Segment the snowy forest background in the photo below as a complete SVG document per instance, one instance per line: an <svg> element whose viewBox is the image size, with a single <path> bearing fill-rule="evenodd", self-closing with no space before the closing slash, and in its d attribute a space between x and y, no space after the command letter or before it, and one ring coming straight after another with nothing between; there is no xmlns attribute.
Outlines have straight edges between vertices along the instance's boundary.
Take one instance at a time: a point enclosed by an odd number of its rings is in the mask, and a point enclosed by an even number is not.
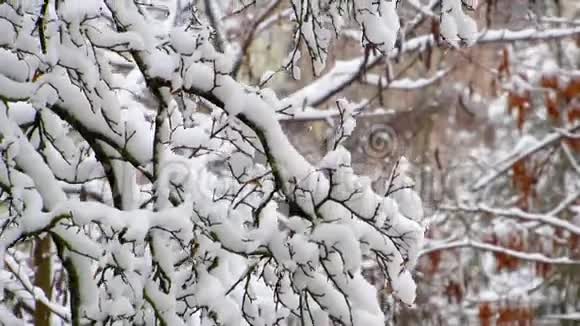
<svg viewBox="0 0 580 326"><path fill-rule="evenodd" d="M0 325L574 325L580 324L580 2L573 0L23 0L0 0Z"/></svg>

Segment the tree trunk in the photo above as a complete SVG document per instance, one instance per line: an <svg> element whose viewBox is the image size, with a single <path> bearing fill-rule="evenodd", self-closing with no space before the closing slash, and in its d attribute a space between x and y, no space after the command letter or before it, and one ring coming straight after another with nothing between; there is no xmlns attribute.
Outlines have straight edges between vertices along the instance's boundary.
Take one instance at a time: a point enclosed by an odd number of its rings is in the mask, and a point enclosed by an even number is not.
<svg viewBox="0 0 580 326"><path fill-rule="evenodd" d="M51 248L51 239L49 235L47 235L42 238L36 240L34 247L34 263L36 267L35 286L43 290L49 300L52 296L52 268L50 252ZM45 326L51 325L50 324L51 311L43 304L37 302L34 317L34 324L38 326L40 325Z"/></svg>

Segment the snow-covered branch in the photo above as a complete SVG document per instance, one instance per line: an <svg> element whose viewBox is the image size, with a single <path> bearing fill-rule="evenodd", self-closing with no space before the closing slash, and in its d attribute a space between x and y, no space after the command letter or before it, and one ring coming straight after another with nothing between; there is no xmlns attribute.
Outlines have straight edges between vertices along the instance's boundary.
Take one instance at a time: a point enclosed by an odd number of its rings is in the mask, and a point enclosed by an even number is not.
<svg viewBox="0 0 580 326"><path fill-rule="evenodd" d="M483 176L473 185L472 189L476 191L480 190L497 178L508 171L517 162L551 146L557 145L566 138L565 134L568 133L574 133L580 130L580 124L567 129L566 133L556 131L548 134L541 140L524 148L519 148L514 152L509 154L503 159L495 164L494 168L489 172Z"/></svg>
<svg viewBox="0 0 580 326"><path fill-rule="evenodd" d="M470 213L487 213L497 217L508 217L522 220L523 221L536 222L554 227L560 228L576 235L580 235L580 226L578 226L561 218L548 214L538 214L525 212L520 209L515 208L507 209L500 209L487 207L484 203L475 207L466 207L462 206L456 207L450 207L442 206L441 209L452 211L456 211ZM573 198L575 201L580 195L580 194L576 194Z"/></svg>
<svg viewBox="0 0 580 326"><path fill-rule="evenodd" d="M568 257L564 257L552 258L540 253L528 253L503 247L470 239L465 239L444 243L430 244L426 245L424 249L419 252L421 256L429 254L438 251L460 248L470 248L485 251L503 254L514 257L521 260L533 262L539 262L548 264L563 265L580 265L580 261L571 259Z"/></svg>
<svg viewBox="0 0 580 326"><path fill-rule="evenodd" d="M352 59L348 61L336 61L334 67L325 74L312 83L297 91L284 100L285 103L291 104L301 107L311 106L316 107L327 101L332 97L351 85L364 73L375 67L386 59L393 59L405 54L425 51L438 46L436 39L431 35L421 35L414 38L407 39L401 46L386 54ZM517 32L504 29L483 31L476 39L474 46L499 43L520 42L529 42L570 37L580 34L580 28L576 27L556 28L544 30L526 29Z"/></svg>
<svg viewBox="0 0 580 326"><path fill-rule="evenodd" d="M421 201L409 185L408 167L395 172L386 194L375 194L368 179L354 175L348 152L340 145L354 127L351 103L341 100L342 132L333 151L316 165L309 164L283 133L276 114L282 104L271 90L248 87L231 77L236 58L213 48L221 14L207 2L213 29L194 17L188 26L171 26L152 17L153 4L109 0L79 4L44 2L41 6L0 3L0 18L16 31L11 42L1 42L0 165L1 198L7 209L0 214L0 253L7 260L6 250L15 250L40 233L54 243L68 297L57 299L43 297L20 273L14 274L39 302L71 324L120 322L144 324L183 325L197 321L237 326L241 320L250 325L281 325L293 319L310 319L310 324L384 325L384 314L376 297L377 289L362 276L362 260L375 259L395 296L407 305L413 304L416 295L412 272L423 237ZM322 37L329 18L338 25L345 8L332 7L328 13L309 2L293 3L299 42L305 42L319 70L324 63L328 44ZM365 1L356 1L357 23L365 30L366 44L390 52L399 28L391 24L396 15L394 2L377 7ZM125 76L115 70L120 57L132 71ZM147 106L127 97L127 93L151 98ZM313 9L322 15L315 21L306 19ZM127 87L131 92L119 91L130 80L138 85ZM12 320L15 315L2 313L1 320ZM265 21L273 7L261 15ZM208 110L198 110L200 104L207 104ZM19 314L27 322L29 313Z"/></svg>

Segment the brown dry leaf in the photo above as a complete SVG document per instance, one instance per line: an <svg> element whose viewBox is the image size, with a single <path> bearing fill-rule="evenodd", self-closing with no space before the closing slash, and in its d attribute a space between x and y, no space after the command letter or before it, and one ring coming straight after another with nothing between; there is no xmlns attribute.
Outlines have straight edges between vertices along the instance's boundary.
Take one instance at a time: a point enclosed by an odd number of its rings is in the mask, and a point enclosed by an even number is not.
<svg viewBox="0 0 580 326"><path fill-rule="evenodd" d="M575 99L580 99L580 79L575 79L570 81L562 91L561 94L564 100L568 103Z"/></svg>
<svg viewBox="0 0 580 326"><path fill-rule="evenodd" d="M541 79L540 84L543 88L547 88L556 90L559 89L559 84L557 76L543 76Z"/></svg>
<svg viewBox="0 0 580 326"><path fill-rule="evenodd" d="M545 103L547 110L548 116L554 120L558 120L560 116L560 113L558 109L558 105L557 101L553 97L548 94L546 97Z"/></svg>
<svg viewBox="0 0 580 326"><path fill-rule="evenodd" d="M504 72L507 77L511 75L509 63L510 62L509 53L507 49L508 48L503 48L502 52L502 56L500 65L498 68L498 72L501 76Z"/></svg>
<svg viewBox="0 0 580 326"><path fill-rule="evenodd" d="M488 303L481 303L479 306L479 316L480 322L482 326L491 326L492 324L493 311L490 304Z"/></svg>

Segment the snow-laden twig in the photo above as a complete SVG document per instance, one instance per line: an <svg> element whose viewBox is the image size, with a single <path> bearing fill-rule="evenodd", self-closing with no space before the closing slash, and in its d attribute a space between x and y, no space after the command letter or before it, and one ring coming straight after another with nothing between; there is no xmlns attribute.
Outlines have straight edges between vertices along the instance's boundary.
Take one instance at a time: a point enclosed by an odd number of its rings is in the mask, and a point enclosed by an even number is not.
<svg viewBox="0 0 580 326"><path fill-rule="evenodd" d="M443 79L451 70L450 68L445 70L437 71L434 75L428 78L422 78L414 80L409 78L401 78L390 81L387 77L374 74L367 74L364 79L363 82L370 85L377 86L381 85L385 89L398 90L409 91L418 90L429 86Z"/></svg>

